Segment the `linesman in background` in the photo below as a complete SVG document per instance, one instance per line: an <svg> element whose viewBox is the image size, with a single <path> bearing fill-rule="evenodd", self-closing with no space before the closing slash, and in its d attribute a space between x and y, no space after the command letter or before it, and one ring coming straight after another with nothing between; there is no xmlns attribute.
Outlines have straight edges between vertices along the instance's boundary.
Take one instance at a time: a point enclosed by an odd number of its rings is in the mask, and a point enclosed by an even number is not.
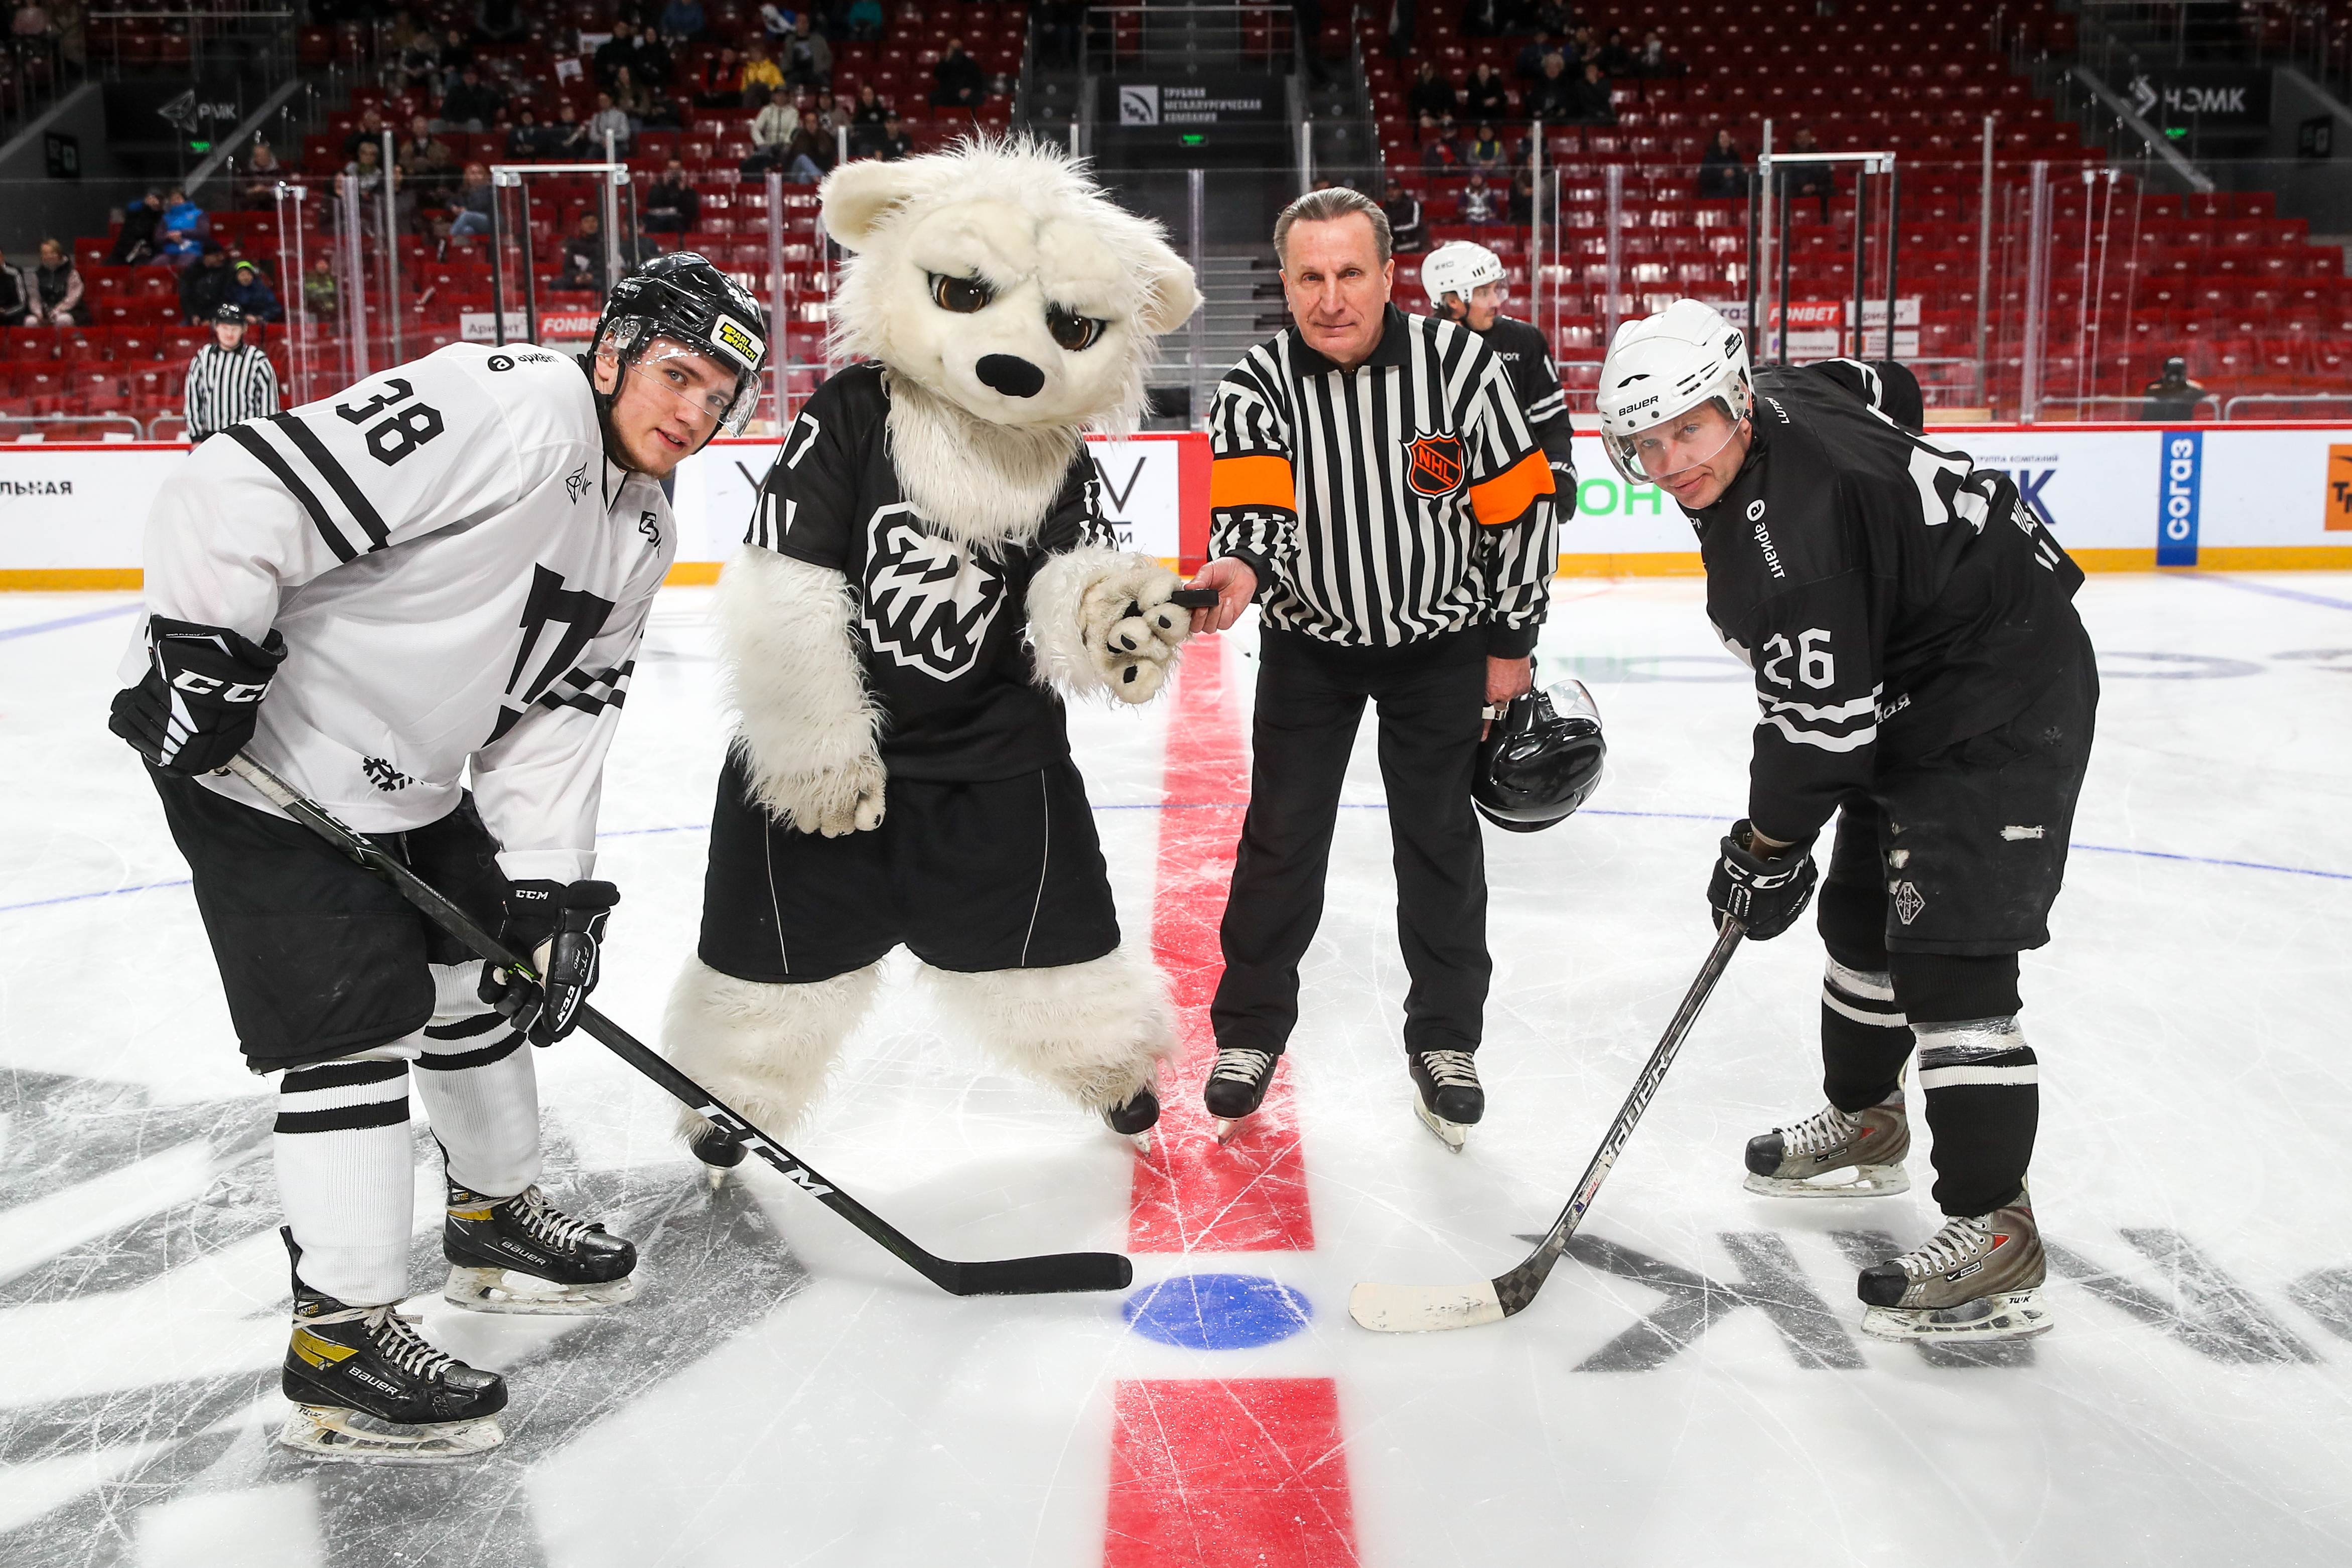
<svg viewBox="0 0 2352 1568"><path fill-rule="evenodd" d="M1394 848L1400 943L1410 977L1402 1039L1423 1118L1453 1145L1485 1110L1475 1063L1489 978L1482 834L1469 792L1486 708L1526 693L1556 560L1552 470L1523 415L1505 364L1468 329L1402 312L1391 302L1391 228L1380 206L1350 189L1303 195L1280 215L1273 234L1294 327L1250 351L1222 381L1213 405L1212 558L1196 580L1220 591L1218 607L1195 612L1195 631L1230 627L1253 601L1262 607L1252 790L1221 934L1224 970L1211 1012L1220 1053L1204 1093L1210 1113L1227 1124L1257 1111L1297 1017L1298 967L1319 923L1331 837L1353 737L1368 698L1380 707L1380 753Z"/></svg>
<svg viewBox="0 0 2352 1568"><path fill-rule="evenodd" d="M214 342L199 350L189 364L184 383L184 416L188 439L195 445L231 426L251 419L269 417L281 412L279 387L274 368L259 346L247 342L247 319L240 306L223 303L213 315Z"/></svg>
<svg viewBox="0 0 2352 1568"><path fill-rule="evenodd" d="M1564 390L1548 344L1538 328L1502 314L1507 290L1505 264L1494 251L1471 242L1454 240L1438 247L1423 261L1420 279L1431 301L1433 315L1468 326L1505 364L1528 426L1543 449L1556 483L1555 516L1562 523L1575 515L1578 489L1572 456L1572 423Z"/></svg>

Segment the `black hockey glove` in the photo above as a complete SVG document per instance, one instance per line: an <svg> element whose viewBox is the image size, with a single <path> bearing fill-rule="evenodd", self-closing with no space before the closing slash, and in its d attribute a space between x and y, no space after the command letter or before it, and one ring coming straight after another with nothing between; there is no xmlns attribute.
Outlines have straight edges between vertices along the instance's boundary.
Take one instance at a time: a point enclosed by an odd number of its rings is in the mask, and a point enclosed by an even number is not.
<svg viewBox="0 0 2352 1568"><path fill-rule="evenodd" d="M175 775L194 776L221 769L248 742L257 723L258 707L286 652L281 635L273 629L260 645L233 631L157 616L151 617L148 634L150 670L139 685L119 691L111 705L109 727L161 770Z"/></svg>
<svg viewBox="0 0 2352 1568"><path fill-rule="evenodd" d="M1743 818L1720 842L1720 852L1706 894L1719 929L1726 915L1741 920L1748 938L1761 941L1780 935L1801 915L1810 901L1817 880L1809 841L1790 846L1772 860L1761 859L1751 852L1752 825Z"/></svg>
<svg viewBox="0 0 2352 1568"><path fill-rule="evenodd" d="M581 1005L601 977L601 941L611 907L618 903L618 890L608 882L532 880L510 883L502 940L509 948L526 956L545 979L543 988L496 966L485 964L479 992L483 1000L509 1017L534 1045L548 1046L572 1032Z"/></svg>

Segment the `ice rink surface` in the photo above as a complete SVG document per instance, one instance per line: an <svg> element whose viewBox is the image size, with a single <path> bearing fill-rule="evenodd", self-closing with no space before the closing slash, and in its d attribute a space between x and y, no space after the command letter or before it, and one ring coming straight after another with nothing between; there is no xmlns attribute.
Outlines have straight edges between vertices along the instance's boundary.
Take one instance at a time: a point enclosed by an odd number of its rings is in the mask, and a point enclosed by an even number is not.
<svg viewBox="0 0 2352 1568"><path fill-rule="evenodd" d="M273 1448L287 1284L268 1159L268 1086L242 1070L179 860L138 766L102 727L133 596L15 594L0 606L0 1564L635 1568L735 1560L789 1565L1405 1564L2342 1564L2352 1560L2352 1082L2344 1019L2352 949L2352 577L2093 577L2079 600L2103 658L2101 727L2053 945L2024 958L2025 1028L2043 1063L2035 1204L2053 1256L2055 1333L2006 1352L1927 1354L1859 1335L1855 1263L1934 1228L1923 1153L1909 1196L1776 1202L1740 1190L1743 1140L1818 1106L1819 941L1803 926L1738 954L1570 1257L1529 1312L1497 1327L1404 1339L1359 1331L1345 1312L1354 1281L1474 1281L1516 1262L1557 1211L1709 944L1702 893L1716 837L1742 809L1750 687L1706 628L1696 580L1559 583L1540 677L1581 676L1607 720L1611 775L1590 810L1543 835L1488 835L1496 972L1481 1061L1492 1109L1457 1158L1412 1117L1397 1032L1402 982L1370 726L1359 747L1279 1118L1221 1154L1174 1114L1161 1163L1266 1218L1264 1246L1212 1216L1195 1252L1139 1250L1129 1296L951 1300L762 1169L713 1195L669 1136L669 1103L583 1035L539 1056L554 1195L641 1243L646 1293L603 1321L474 1317L438 1303L437 1186L420 1180L415 1303L437 1343L510 1376L509 1442L478 1466L426 1471L308 1464ZM1133 1148L943 1033L903 955L830 1100L793 1145L935 1251L966 1259L1165 1241ZM696 931L707 820L722 737L702 589L662 597L606 779L601 872L623 888L597 1005L647 1040ZM1251 643L1196 643L1189 707L1072 716L1129 934L1203 928L1184 862L1239 819L1197 754L1244 720Z"/></svg>

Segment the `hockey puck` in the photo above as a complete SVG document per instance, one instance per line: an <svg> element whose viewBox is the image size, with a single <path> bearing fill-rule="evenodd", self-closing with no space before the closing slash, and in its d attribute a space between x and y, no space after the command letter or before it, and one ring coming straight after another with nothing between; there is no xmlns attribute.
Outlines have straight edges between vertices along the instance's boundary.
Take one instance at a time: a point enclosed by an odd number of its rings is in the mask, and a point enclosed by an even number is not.
<svg viewBox="0 0 2352 1568"><path fill-rule="evenodd" d="M1213 588L1187 589L1173 590L1167 601L1180 608L1190 610L1206 610L1215 608L1219 601L1219 591Z"/></svg>

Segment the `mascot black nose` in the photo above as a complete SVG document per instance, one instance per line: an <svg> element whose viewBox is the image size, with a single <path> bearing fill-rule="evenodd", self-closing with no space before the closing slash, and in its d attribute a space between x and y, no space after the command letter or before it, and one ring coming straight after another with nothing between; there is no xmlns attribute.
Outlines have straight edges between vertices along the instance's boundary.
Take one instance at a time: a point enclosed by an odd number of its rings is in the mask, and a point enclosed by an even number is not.
<svg viewBox="0 0 2352 1568"><path fill-rule="evenodd" d="M1034 397L1043 390L1045 377L1041 369L1024 359L1006 354L990 354L980 359L975 367L975 373L985 385L1003 395L1021 398Z"/></svg>

